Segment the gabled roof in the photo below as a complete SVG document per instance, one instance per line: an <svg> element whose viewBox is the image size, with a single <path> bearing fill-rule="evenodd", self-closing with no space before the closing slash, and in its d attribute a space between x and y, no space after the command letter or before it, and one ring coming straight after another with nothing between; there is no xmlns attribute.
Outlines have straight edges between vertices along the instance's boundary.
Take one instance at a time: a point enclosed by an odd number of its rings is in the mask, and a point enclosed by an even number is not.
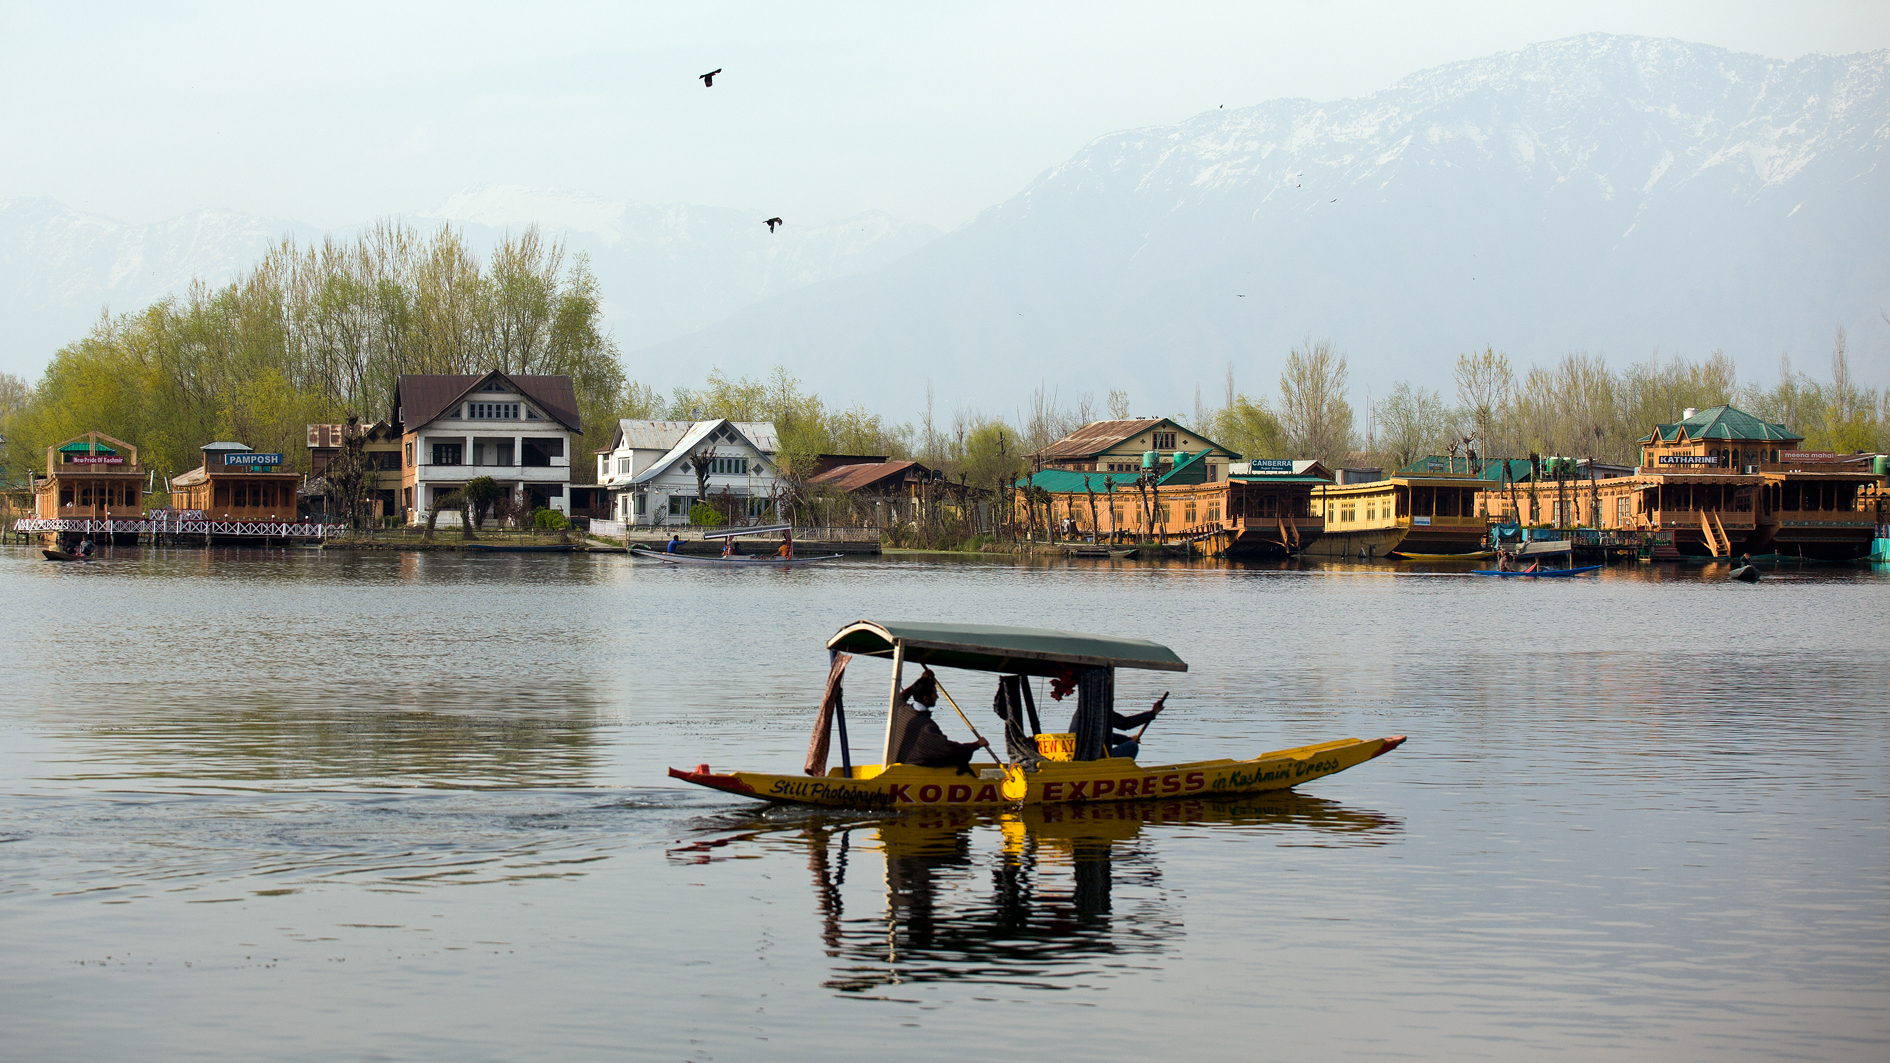
<svg viewBox="0 0 1890 1063"><path fill-rule="evenodd" d="M1728 405L1721 405L1699 410L1692 416L1675 423L1656 425L1654 431L1640 438L1637 442L1644 445L1653 442L1674 442L1683 437L1689 440L1757 441L1776 442L1802 442L1804 437L1793 433L1783 425L1772 423Z"/></svg>
<svg viewBox="0 0 1890 1063"><path fill-rule="evenodd" d="M657 449L668 450L674 447L697 425L704 422L671 420L621 419L613 435L610 449ZM771 456L778 451L778 436L773 422L739 422L728 422L759 451Z"/></svg>
<svg viewBox="0 0 1890 1063"><path fill-rule="evenodd" d="M495 378L517 393L530 400L550 418L574 433L582 433L571 377L559 375L512 375L494 370L484 374L402 375L397 380L390 419L405 430L415 430L440 418L450 408Z"/></svg>
<svg viewBox="0 0 1890 1063"><path fill-rule="evenodd" d="M1171 482L1192 484L1206 481L1205 469L1200 467L1207 456L1212 453L1212 449L1204 449L1174 464L1173 469L1158 480L1158 485L1165 485Z"/></svg>
<svg viewBox="0 0 1890 1063"><path fill-rule="evenodd" d="M1092 422L1037 452L1034 457L1044 461L1056 461L1086 459L1110 450L1145 431L1164 426L1172 427L1177 433L1194 441L1183 445L1183 449L1191 449L1197 444L1220 450L1238 460L1239 455L1198 433L1167 418L1142 418Z"/></svg>
<svg viewBox="0 0 1890 1063"><path fill-rule="evenodd" d="M807 482L811 485L829 486L848 492L862 491L870 488L891 486L887 481L903 483L910 470L917 470L922 476L929 475L930 470L916 462L904 460L896 460L838 466L814 476Z"/></svg>
<svg viewBox="0 0 1890 1063"><path fill-rule="evenodd" d="M724 419L694 422L688 431L660 458L627 480L612 477L607 481L614 486L648 483L658 478L679 462L705 445L731 445L739 443L759 453L766 453L732 422Z"/></svg>

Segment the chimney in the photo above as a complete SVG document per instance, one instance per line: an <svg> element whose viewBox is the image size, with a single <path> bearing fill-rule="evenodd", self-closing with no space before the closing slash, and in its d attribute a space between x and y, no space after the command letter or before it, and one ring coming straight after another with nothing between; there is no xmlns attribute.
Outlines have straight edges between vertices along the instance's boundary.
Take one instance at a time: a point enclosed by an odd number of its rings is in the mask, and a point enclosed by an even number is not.
<svg viewBox="0 0 1890 1063"><path fill-rule="evenodd" d="M1682 420L1690 419L1698 413L1698 408L1689 407L1684 410Z"/></svg>

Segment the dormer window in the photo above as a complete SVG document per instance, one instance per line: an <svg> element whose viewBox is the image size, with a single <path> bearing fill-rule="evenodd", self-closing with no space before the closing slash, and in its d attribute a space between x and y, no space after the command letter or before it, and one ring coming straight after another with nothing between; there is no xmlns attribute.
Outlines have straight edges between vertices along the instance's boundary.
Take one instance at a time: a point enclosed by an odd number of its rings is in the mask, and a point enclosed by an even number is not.
<svg viewBox="0 0 1890 1063"><path fill-rule="evenodd" d="M468 419L491 420L496 419L515 420L519 419L520 404L500 402L474 402L468 404Z"/></svg>

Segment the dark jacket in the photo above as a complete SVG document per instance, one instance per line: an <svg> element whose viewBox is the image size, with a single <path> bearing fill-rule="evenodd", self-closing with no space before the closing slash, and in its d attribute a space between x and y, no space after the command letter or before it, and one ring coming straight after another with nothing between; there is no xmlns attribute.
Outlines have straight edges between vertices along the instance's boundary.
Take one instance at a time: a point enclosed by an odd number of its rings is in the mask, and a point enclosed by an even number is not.
<svg viewBox="0 0 1890 1063"><path fill-rule="evenodd" d="M897 762L919 766L936 767L954 767L965 771L979 746L975 743L956 742L946 737L928 712L918 711L906 726Z"/></svg>

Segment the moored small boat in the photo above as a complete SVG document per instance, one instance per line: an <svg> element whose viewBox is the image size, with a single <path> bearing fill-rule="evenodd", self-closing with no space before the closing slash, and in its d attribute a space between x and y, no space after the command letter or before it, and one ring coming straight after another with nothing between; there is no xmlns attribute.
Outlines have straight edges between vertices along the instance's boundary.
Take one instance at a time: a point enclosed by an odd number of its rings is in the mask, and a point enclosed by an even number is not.
<svg viewBox="0 0 1890 1063"><path fill-rule="evenodd" d="M842 558L843 554L836 554L799 558L782 558L769 555L724 557L708 557L666 553L637 546L629 551L635 556L674 565L686 565L741 568L781 567L833 561Z"/></svg>
<svg viewBox="0 0 1890 1063"><path fill-rule="evenodd" d="M1730 579L1745 582L1758 582L1760 574L1757 568L1750 563L1733 568L1728 575Z"/></svg>
<svg viewBox="0 0 1890 1063"><path fill-rule="evenodd" d="M799 774L712 770L706 763L689 770L669 769L670 777L717 790L779 803L880 810L932 807L977 809L1065 802L1120 801L1255 793L1287 789L1346 769L1395 749L1406 740L1402 735L1371 739L1345 738L1270 752L1243 759L1224 758L1145 766L1132 757L1110 756L1105 746L1112 718L1116 668L1186 671L1188 665L1165 646L1146 641L1019 627L878 622L862 620L844 627L826 643L835 658L805 771ZM894 755L914 714L900 694L903 665L909 663L997 674L1007 756L1005 762L942 767L900 762ZM849 654L892 658L892 692L880 763L852 765L839 689ZM1051 676L1079 695L1071 733L1042 733L1027 679ZM837 721L843 765L827 770L828 740ZM1030 738L1023 734L1027 711Z"/></svg>
<svg viewBox="0 0 1890 1063"><path fill-rule="evenodd" d="M42 552L46 560L64 562L81 562L89 560L87 556L78 553L46 548Z"/></svg>
<svg viewBox="0 0 1890 1063"><path fill-rule="evenodd" d="M1578 576L1598 571L1604 566L1595 565L1558 569L1545 569L1533 571L1474 570L1471 574L1479 576L1543 578Z"/></svg>

